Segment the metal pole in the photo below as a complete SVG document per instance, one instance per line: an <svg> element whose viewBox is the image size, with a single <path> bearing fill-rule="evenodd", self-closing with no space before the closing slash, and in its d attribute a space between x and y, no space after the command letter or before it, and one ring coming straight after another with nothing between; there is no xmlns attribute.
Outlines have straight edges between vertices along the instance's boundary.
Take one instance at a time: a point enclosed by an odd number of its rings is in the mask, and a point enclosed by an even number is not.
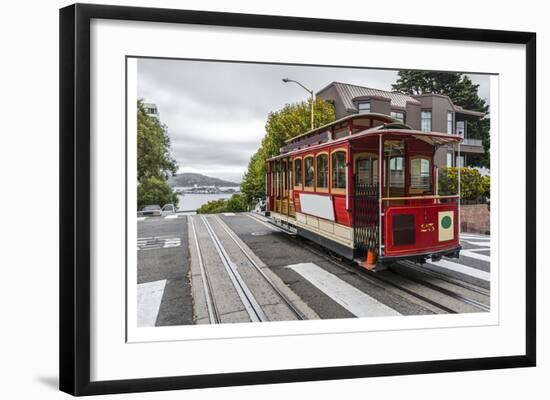
<svg viewBox="0 0 550 400"><path fill-rule="evenodd" d="M458 144L458 159L459 161L458 174L458 222L459 225L458 230L460 236L461 230L461 172L462 164L460 156L460 141Z"/></svg>
<svg viewBox="0 0 550 400"><path fill-rule="evenodd" d="M314 128L314 111L315 95L312 89L311 93L311 97L312 101L311 106L311 130L315 129Z"/></svg>
<svg viewBox="0 0 550 400"><path fill-rule="evenodd" d="M383 160L383 156L382 133L379 136L379 158L378 156L379 162L378 161L379 189L378 191L379 195L379 247L378 256L382 256L382 201L383 189L382 180Z"/></svg>

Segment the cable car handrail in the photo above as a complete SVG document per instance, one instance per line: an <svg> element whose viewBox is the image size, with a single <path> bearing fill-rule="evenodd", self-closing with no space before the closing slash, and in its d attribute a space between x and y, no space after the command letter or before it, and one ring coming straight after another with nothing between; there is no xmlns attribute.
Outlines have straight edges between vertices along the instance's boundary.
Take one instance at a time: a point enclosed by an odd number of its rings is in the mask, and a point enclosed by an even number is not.
<svg viewBox="0 0 550 400"><path fill-rule="evenodd" d="M427 199L440 199L453 198L457 198L460 196L458 195L442 195L444 196L438 195L430 195L428 196L419 196L399 197L386 197L382 198L382 201L406 200Z"/></svg>

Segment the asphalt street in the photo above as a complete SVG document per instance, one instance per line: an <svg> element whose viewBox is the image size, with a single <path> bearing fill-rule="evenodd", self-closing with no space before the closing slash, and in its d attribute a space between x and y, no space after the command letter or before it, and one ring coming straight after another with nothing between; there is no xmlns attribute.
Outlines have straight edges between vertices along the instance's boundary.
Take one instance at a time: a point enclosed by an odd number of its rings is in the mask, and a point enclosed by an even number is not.
<svg viewBox="0 0 550 400"><path fill-rule="evenodd" d="M142 326L182 325L219 322L247 322L257 320L252 310L255 303L267 320L293 320L292 308L298 309L296 315L311 319L322 319L401 315L420 315L450 312L479 312L488 310L488 294L490 278L490 236L467 234L461 236L462 251L459 259L449 259L413 266L402 263L393 265L390 270L377 272L375 276L362 273L352 266L336 262L305 239L290 236L267 223L265 218L251 213L234 214L229 213L206 217L178 215L138 218L138 323ZM444 290L456 292L455 298L446 295ZM260 270L267 272L268 278L264 279ZM461 297L468 297L472 301L464 302Z"/></svg>
<svg viewBox="0 0 550 400"><path fill-rule="evenodd" d="M151 298L157 298L158 309L146 313L150 315L142 315L142 307L138 307L138 324L143 326L184 325L193 324L193 305L189 275L190 271L187 220L187 216L179 216L179 218L153 217L141 219L138 223L138 236L137 240L138 262L138 274L137 278L138 290L138 296L145 308L150 309ZM161 296L157 295L161 291Z"/></svg>

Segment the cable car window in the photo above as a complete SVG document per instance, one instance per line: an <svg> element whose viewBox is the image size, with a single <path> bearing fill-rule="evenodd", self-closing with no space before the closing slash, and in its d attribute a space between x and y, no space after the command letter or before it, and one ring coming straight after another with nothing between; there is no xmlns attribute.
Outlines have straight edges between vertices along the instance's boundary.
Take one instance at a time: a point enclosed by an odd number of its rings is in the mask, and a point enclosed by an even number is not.
<svg viewBox="0 0 550 400"><path fill-rule="evenodd" d="M280 180L280 170L278 162L275 162L275 172L274 170L275 175L274 194L277 198L279 195L279 191L280 183L279 178Z"/></svg>
<svg viewBox="0 0 550 400"><path fill-rule="evenodd" d="M328 188L328 175L329 171L328 160L328 154L321 154L317 156L317 188Z"/></svg>
<svg viewBox="0 0 550 400"><path fill-rule="evenodd" d="M294 172L295 170L294 177L294 185L297 186L301 186L302 184L302 160L301 158L299 159L295 159L294 162Z"/></svg>
<svg viewBox="0 0 550 400"><path fill-rule="evenodd" d="M305 174L304 185L307 187L313 187L314 183L314 163L313 156L309 156L304 159L304 170Z"/></svg>
<svg viewBox="0 0 550 400"><path fill-rule="evenodd" d="M364 156L356 160L357 185L370 185L378 183L378 163L377 159L371 156Z"/></svg>
<svg viewBox="0 0 550 400"><path fill-rule="evenodd" d="M389 166L390 165L389 183L390 187L403 188L404 186L404 171L403 167L404 157L400 156L390 158Z"/></svg>
<svg viewBox="0 0 550 400"><path fill-rule="evenodd" d="M338 151L333 153L331 157L332 177L332 188L339 189L346 189L346 175L345 171L346 167L346 151Z"/></svg>
<svg viewBox="0 0 550 400"><path fill-rule="evenodd" d="M431 164L429 158L415 158L411 160L410 181L410 185L411 189L421 189L424 191L431 191L431 185L432 181L431 176Z"/></svg>

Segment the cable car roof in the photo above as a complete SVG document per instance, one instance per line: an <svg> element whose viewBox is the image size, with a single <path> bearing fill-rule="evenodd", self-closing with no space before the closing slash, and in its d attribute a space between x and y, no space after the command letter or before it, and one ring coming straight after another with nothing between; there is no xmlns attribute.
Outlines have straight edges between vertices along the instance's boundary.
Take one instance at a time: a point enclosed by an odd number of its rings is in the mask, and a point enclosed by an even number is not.
<svg viewBox="0 0 550 400"><path fill-rule="evenodd" d="M281 154L268 158L268 161L286 157L298 153L335 145L349 141L353 141L376 135L385 135L409 137L425 142L433 146L439 146L447 144L453 144L461 142L464 139L458 135L436 132L430 132L415 130L406 125L392 119L388 117L391 121L387 123L336 139L324 142L297 148ZM347 117L339 121L352 119ZM315 130L308 132L311 133L317 131ZM325 126L326 127L335 123L332 123ZM305 136L303 134L298 136Z"/></svg>
<svg viewBox="0 0 550 400"><path fill-rule="evenodd" d="M318 127L293 137L286 140L285 139L285 143L290 143L307 136L311 135L315 133L324 131L331 127L338 125L344 122L349 121L354 119L371 118L374 120L380 121L384 123L398 123L399 121L387 115L378 113L363 113L361 114L355 114L349 115L324 125Z"/></svg>

